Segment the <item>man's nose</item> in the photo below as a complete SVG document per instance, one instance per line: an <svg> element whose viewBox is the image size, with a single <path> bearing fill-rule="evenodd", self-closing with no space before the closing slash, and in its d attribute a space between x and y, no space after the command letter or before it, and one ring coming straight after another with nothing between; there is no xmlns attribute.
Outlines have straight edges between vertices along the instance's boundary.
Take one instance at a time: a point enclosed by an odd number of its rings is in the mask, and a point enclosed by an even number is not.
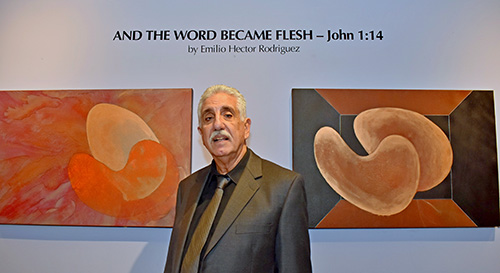
<svg viewBox="0 0 500 273"><path fill-rule="evenodd" d="M214 128L215 130L219 130L224 129L224 121L222 115L216 115L215 117L214 124Z"/></svg>

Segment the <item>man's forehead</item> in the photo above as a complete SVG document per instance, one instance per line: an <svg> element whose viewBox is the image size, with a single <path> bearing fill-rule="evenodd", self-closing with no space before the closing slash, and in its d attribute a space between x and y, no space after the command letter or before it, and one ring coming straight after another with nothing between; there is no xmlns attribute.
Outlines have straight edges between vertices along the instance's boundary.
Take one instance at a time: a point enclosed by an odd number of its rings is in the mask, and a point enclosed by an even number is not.
<svg viewBox="0 0 500 273"><path fill-rule="evenodd" d="M220 109L223 110L230 110L234 111L237 110L237 99L233 96L228 94L222 93L217 93L207 98L202 105L202 112L213 111Z"/></svg>
<svg viewBox="0 0 500 273"><path fill-rule="evenodd" d="M237 113L237 108L230 105L207 105L202 108L202 114L209 113L221 112L228 111L232 112L236 114Z"/></svg>

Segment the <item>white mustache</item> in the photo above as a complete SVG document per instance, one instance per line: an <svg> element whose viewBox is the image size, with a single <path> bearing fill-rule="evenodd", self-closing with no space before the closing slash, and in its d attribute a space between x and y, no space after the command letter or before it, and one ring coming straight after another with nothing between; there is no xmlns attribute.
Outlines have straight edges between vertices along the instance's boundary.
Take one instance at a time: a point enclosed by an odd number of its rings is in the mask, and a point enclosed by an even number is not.
<svg viewBox="0 0 500 273"><path fill-rule="evenodd" d="M216 137L221 135L226 137L230 139L231 139L231 135L225 130L217 130L213 132L212 133L210 137L210 140L213 142Z"/></svg>

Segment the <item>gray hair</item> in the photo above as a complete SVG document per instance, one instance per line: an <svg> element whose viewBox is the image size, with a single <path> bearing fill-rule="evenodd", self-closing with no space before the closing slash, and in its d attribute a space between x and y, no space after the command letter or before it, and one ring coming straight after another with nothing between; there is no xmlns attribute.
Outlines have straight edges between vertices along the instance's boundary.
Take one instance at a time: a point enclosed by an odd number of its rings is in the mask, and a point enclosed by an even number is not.
<svg viewBox="0 0 500 273"><path fill-rule="evenodd" d="M205 101L210 97L215 94L220 93L225 93L234 96L237 100L237 108L239 112L241 121L242 120L243 122L246 118L246 101L244 97L237 89L225 85L219 84L221 85L214 85L206 89L202 95L199 102L198 107L198 121L201 125L201 116L202 106Z"/></svg>

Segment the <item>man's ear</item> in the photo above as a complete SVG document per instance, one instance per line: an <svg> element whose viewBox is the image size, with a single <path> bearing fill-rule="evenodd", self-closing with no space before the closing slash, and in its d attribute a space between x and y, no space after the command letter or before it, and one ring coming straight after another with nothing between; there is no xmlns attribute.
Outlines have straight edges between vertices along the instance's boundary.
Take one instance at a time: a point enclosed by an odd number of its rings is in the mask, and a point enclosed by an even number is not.
<svg viewBox="0 0 500 273"><path fill-rule="evenodd" d="M244 122L245 132L245 139L247 139L248 138L250 134L251 120L250 118L246 118Z"/></svg>
<svg viewBox="0 0 500 273"><path fill-rule="evenodd" d="M198 125L197 129L199 134L202 136L202 131L200 127Z"/></svg>

